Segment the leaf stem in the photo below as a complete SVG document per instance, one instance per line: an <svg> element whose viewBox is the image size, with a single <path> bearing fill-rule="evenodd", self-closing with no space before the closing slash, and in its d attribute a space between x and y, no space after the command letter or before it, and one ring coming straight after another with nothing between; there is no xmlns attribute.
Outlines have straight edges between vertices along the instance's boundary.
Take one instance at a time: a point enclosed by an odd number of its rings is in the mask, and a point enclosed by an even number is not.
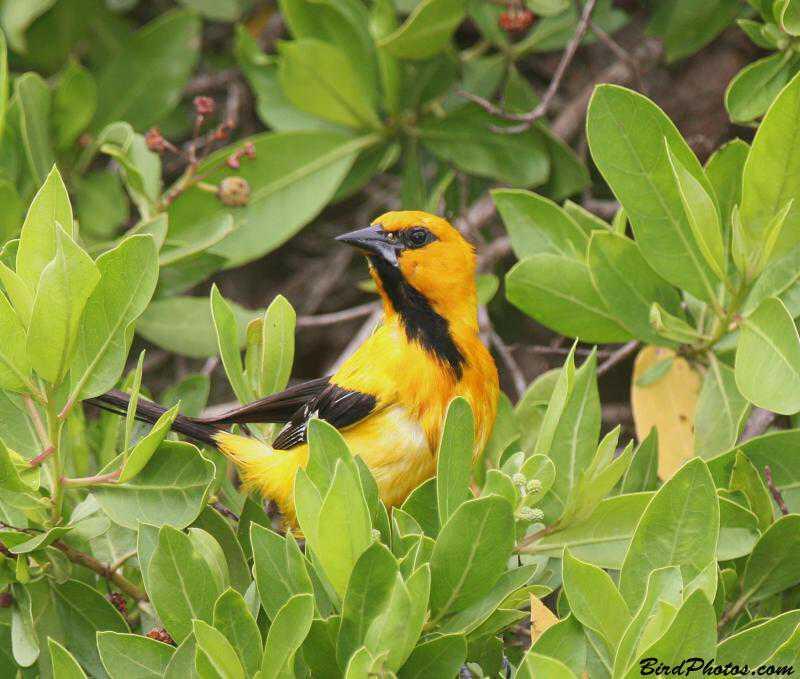
<svg viewBox="0 0 800 679"><path fill-rule="evenodd" d="M61 485L73 488L116 483L120 474L120 469L110 473L77 478L61 477Z"/></svg>
<svg viewBox="0 0 800 679"><path fill-rule="evenodd" d="M49 446L52 450L49 455L51 461L52 481L51 491L52 505L52 524L56 524L60 522L63 499L62 464L60 444L63 422L56 412L53 393L48 391L46 410Z"/></svg>

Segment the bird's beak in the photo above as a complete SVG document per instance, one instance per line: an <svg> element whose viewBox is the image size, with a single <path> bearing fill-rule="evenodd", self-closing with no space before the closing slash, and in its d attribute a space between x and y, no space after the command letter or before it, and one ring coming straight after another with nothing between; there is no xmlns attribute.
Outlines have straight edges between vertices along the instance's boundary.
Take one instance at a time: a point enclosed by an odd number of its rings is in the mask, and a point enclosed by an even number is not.
<svg viewBox="0 0 800 679"><path fill-rule="evenodd" d="M336 240L347 244L364 252L369 255L377 255L391 264L397 267L398 263L397 255L400 248L399 244L389 239L387 233L373 227L367 227L337 236Z"/></svg>

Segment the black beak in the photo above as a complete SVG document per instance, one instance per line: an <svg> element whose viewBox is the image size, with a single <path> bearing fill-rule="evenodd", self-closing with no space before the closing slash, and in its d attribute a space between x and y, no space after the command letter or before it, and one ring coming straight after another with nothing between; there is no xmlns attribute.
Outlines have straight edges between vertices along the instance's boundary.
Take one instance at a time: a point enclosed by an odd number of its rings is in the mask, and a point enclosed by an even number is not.
<svg viewBox="0 0 800 679"><path fill-rule="evenodd" d="M390 239L386 232L377 228L372 227L368 227L337 236L336 240L347 244L364 252L369 255L377 255L396 267L398 263L397 255L401 247L396 241Z"/></svg>

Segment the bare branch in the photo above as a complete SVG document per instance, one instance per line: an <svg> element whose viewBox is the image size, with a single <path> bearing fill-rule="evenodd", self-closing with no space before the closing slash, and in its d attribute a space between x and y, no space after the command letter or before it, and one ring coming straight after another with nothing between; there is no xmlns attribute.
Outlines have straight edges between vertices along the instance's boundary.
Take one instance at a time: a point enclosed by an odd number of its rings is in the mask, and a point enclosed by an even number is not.
<svg viewBox="0 0 800 679"><path fill-rule="evenodd" d="M296 324L298 328L318 327L325 326L348 321L364 317L370 315L376 310L380 308L380 302L370 302L339 311L309 316L298 316Z"/></svg>
<svg viewBox="0 0 800 679"><path fill-rule="evenodd" d="M68 559L74 563L81 565L93 571L105 579L114 584L123 592L137 601L148 601L148 596L143 590L116 571L116 569L106 565L90 555L79 551L62 541L56 541L53 545L65 554Z"/></svg>
<svg viewBox="0 0 800 679"><path fill-rule="evenodd" d="M640 345L640 342L636 340L632 340L621 347L610 355L609 358L600 365L597 370L597 375L599 376L604 374L623 361L636 351Z"/></svg>
<svg viewBox="0 0 800 679"><path fill-rule="evenodd" d="M784 516L789 514L790 512L786 504L781 492L774 483L771 467L768 465L764 467L764 474L767 486L781 512Z"/></svg>
<svg viewBox="0 0 800 679"><path fill-rule="evenodd" d="M510 348L505 344L494 328L489 327L489 338L492 345L496 350L509 372L518 398L521 398L525 392L526 386L526 381L523 373L518 364L514 358Z"/></svg>

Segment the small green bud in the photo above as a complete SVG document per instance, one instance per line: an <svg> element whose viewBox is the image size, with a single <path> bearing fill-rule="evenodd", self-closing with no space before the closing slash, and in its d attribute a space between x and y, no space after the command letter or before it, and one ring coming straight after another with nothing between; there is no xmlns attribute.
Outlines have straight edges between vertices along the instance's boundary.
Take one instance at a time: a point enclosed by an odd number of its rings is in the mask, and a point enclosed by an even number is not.
<svg viewBox="0 0 800 679"><path fill-rule="evenodd" d="M534 522L541 522L544 518L544 514L542 510L538 508L525 507L521 507L518 511L518 517L523 520Z"/></svg>
<svg viewBox="0 0 800 679"><path fill-rule="evenodd" d="M381 540L381 534L379 530L373 528L371 531L371 536L373 540L373 541L378 542Z"/></svg>
<svg viewBox="0 0 800 679"><path fill-rule="evenodd" d="M542 482L538 479L532 479L527 482L526 486L526 490L530 493L537 494L541 492L542 488Z"/></svg>
<svg viewBox="0 0 800 679"><path fill-rule="evenodd" d="M525 476L521 472L517 472L512 475L512 481L515 486L525 487L527 480Z"/></svg>

